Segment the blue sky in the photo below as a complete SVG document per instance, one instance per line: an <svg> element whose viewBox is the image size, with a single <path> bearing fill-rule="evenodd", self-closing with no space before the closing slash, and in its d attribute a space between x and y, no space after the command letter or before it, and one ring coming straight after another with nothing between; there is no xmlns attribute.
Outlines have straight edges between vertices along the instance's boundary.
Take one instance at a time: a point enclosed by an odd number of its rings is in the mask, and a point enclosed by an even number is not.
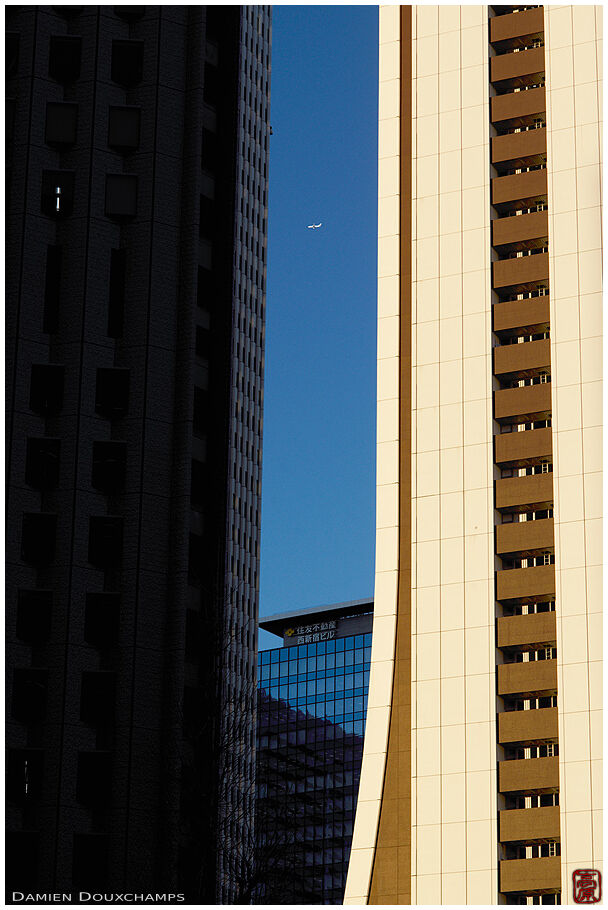
<svg viewBox="0 0 608 910"><path fill-rule="evenodd" d="M261 559L260 615L369 596L373 593L374 542L377 157L377 6L279 6L273 9L269 223ZM277 638L261 632L260 647L276 646ZM323 221L322 229L311 231L305 225Z"/></svg>

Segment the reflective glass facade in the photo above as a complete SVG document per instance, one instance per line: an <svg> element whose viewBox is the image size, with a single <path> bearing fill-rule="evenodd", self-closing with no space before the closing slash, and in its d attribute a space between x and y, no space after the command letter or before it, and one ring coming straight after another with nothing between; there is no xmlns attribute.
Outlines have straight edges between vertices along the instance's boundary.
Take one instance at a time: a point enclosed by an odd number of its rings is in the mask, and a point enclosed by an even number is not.
<svg viewBox="0 0 608 910"><path fill-rule="evenodd" d="M371 650L371 632L327 641L262 651L258 656L257 807L259 886L258 903L342 904L349 856L361 765Z"/></svg>

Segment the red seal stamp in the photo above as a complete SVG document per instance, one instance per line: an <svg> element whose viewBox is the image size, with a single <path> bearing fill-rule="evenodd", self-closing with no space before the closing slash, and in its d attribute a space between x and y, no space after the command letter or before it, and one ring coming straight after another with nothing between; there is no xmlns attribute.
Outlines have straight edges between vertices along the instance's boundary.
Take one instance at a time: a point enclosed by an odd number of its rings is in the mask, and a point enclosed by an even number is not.
<svg viewBox="0 0 608 910"><path fill-rule="evenodd" d="M577 869L572 873L573 885L573 899L575 903L582 904L587 904L598 903L601 898L602 889L601 884L601 874L598 870L590 869Z"/></svg>

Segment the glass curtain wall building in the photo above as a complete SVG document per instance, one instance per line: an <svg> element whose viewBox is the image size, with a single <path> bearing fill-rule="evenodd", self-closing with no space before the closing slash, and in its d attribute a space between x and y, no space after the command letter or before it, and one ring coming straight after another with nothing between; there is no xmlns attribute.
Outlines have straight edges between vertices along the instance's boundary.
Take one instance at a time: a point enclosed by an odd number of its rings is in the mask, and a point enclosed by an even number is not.
<svg viewBox="0 0 608 910"><path fill-rule="evenodd" d="M283 636L283 647L260 652L258 659L257 802L256 822L258 843L257 870L259 884L255 901L264 904L335 904L343 901L361 766L371 651L372 603L368 600L319 608L305 613L287 613L261 621L260 627Z"/></svg>

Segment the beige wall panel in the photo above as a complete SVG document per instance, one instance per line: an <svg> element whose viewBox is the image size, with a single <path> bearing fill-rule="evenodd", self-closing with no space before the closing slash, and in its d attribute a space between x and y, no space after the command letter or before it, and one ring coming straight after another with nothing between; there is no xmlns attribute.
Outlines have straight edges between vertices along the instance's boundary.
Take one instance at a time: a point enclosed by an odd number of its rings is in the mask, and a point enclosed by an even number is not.
<svg viewBox="0 0 608 910"><path fill-rule="evenodd" d="M491 350L489 250L487 7L414 7L417 72L414 81L416 116L414 121L416 190L413 206L416 269L413 284L416 351L412 361L412 392L416 433L413 439L412 463L415 506L413 533L415 606L412 627L416 657L412 690L413 791L417 796L412 811L412 900L423 905L495 902L496 898L496 833L494 661ZM479 787L481 773L486 786Z"/></svg>
<svg viewBox="0 0 608 910"><path fill-rule="evenodd" d="M601 595L595 572L601 558L601 394L602 365L601 344L601 41L600 6L547 6L545 12L550 296L551 318L554 480L560 767L560 815L562 867L562 903L573 903L571 871L580 867L601 868L600 824L601 796L595 756L602 757L597 733L601 724L601 649L598 629Z"/></svg>

